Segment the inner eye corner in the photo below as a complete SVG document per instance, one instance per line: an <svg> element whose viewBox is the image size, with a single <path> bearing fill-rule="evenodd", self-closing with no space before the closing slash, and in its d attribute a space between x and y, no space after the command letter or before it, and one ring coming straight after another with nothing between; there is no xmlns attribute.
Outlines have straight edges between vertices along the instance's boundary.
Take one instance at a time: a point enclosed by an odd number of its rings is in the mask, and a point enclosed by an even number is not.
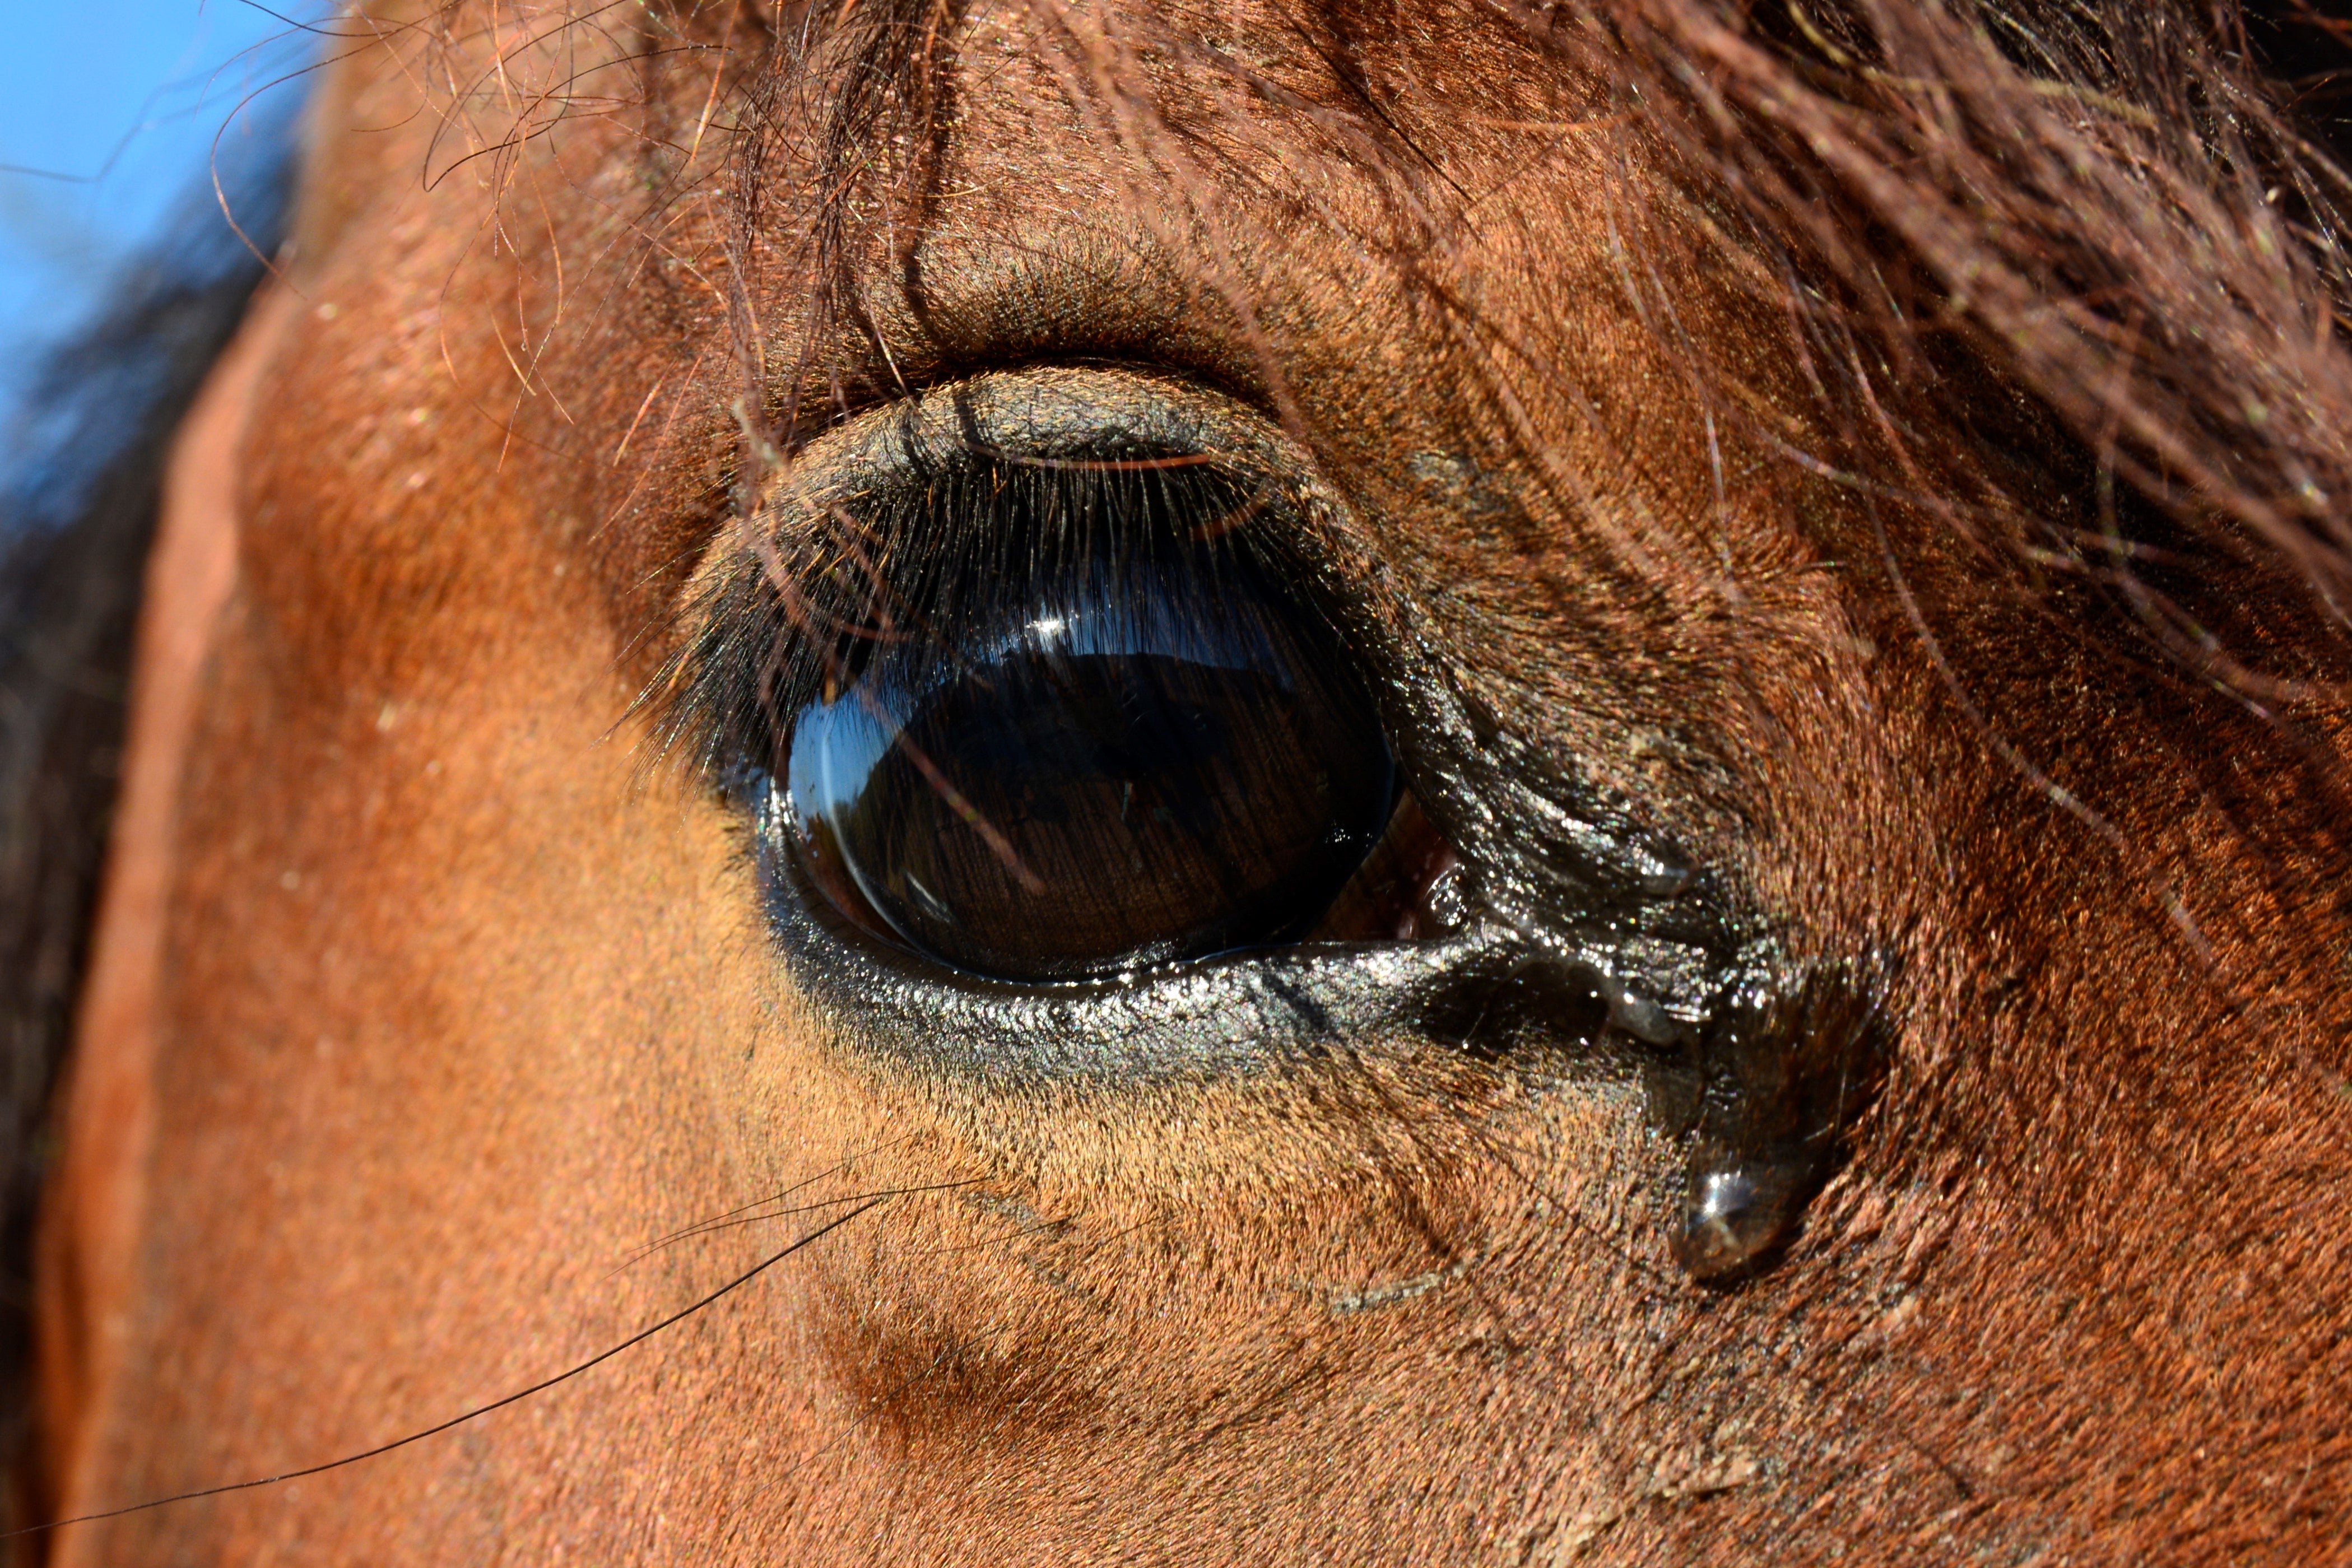
<svg viewBox="0 0 2352 1568"><path fill-rule="evenodd" d="M765 742L744 759L769 776L776 809L761 814L761 835L850 925L950 971L1017 984L1086 981L1244 949L1423 939L1460 924L1460 862L1403 786L1370 672L1290 521L1299 488L1270 456L1188 428L1075 421L1056 430L1024 404L1021 442L992 439L991 421L968 421L936 461L892 467L892 443L856 453L856 511L833 520L856 537L827 550L824 517L803 516L785 559L796 576L770 590L776 651L761 662L737 656L736 682L763 681ZM912 413L902 418L896 455L919 453Z"/></svg>
<svg viewBox="0 0 2352 1568"><path fill-rule="evenodd" d="M1427 942L1452 936L1468 924L1472 910L1470 874L1456 846L1426 815L1412 789L1400 781L1395 792L1395 804L1382 835L1305 938L1310 942Z"/></svg>

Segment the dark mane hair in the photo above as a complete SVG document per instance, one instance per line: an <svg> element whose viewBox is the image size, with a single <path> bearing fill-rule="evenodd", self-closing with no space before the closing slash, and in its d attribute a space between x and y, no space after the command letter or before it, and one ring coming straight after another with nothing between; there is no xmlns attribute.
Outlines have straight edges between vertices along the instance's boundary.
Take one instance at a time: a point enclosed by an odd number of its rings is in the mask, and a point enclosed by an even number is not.
<svg viewBox="0 0 2352 1568"><path fill-rule="evenodd" d="M1819 399L1836 413L1851 451L1790 456L1853 460L1842 476L1937 506L1971 534L2004 521L2038 535L2026 497L1922 489L1923 462L1941 477L1982 466L1948 395L1960 381L2031 398L2097 465L2162 511L2229 541L2242 564L2285 566L2316 591L2333 624L2352 590L2352 363L2340 335L2352 289L2345 217L2352 183L2330 144L2352 26L2301 0L2071 0L2054 5L1994 0L1485 0L1475 8L1561 66L1562 97L1608 114L1707 212L1716 253L1743 257L1758 301L1793 320ZM940 145L954 117L950 37L961 9L942 0L877 0L808 16L753 71L735 193L737 263L782 246L761 228L780 216L769 174L786 106L830 99L795 215L819 319L857 321L854 266L887 226L903 251L941 172ZM1058 39L1156 132L1182 139L1136 63L1156 48L1231 103L1297 110L1343 150L1388 164L1409 208L1416 150L1357 67L1362 40L1379 33L1360 5L1303 5L1296 24L1355 101L1309 104L1173 26ZM2150 634L2209 673L2256 681L2155 595L2137 601ZM1700 382L1733 376L1686 340ZM853 220L849 197L879 186L888 201ZM1962 425L1949 451L1928 432Z"/></svg>

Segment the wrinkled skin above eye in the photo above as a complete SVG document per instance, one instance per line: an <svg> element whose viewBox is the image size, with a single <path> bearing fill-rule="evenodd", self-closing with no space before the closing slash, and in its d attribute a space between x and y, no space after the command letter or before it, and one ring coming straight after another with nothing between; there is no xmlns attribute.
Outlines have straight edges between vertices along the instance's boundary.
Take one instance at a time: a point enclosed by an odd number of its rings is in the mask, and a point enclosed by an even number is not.
<svg viewBox="0 0 2352 1568"><path fill-rule="evenodd" d="M1329 626L1225 538L1192 538L1247 502L1235 484L1199 469L1115 467L1010 468L933 494L997 497L994 516L943 519L927 533L980 530L999 570L966 570L914 602L899 603L883 639L849 650L860 659L793 719L787 776L800 845L824 883L843 881L915 950L983 976L1017 979L1076 977L1294 937L1323 913L1379 837L1391 806L1391 768L1376 712Z"/></svg>

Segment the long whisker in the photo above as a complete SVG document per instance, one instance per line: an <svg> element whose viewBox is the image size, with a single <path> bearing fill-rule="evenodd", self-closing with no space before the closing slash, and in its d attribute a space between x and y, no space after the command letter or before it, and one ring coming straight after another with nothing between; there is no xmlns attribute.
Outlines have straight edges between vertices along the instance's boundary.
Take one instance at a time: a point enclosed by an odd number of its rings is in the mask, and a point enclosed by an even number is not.
<svg viewBox="0 0 2352 1568"><path fill-rule="evenodd" d="M0 1540L47 1532L75 1524L111 1519L182 1502L275 1485L331 1471L374 1458L432 1437L564 1383L624 1353L711 1305L758 1278L776 1264L854 1219L889 1201L887 1194L872 1197L855 1209L812 1230L702 1298L603 1352L560 1373L476 1409L397 1438L339 1458L276 1474L181 1492L113 1509L86 1513L1 1533Z"/></svg>
<svg viewBox="0 0 2352 1568"><path fill-rule="evenodd" d="M787 1197L822 1181L849 1172L859 1160L907 1144L919 1134L909 1133L849 1154L836 1163L768 1195L667 1233L631 1252L623 1268L641 1256L693 1233L713 1222L730 1219Z"/></svg>
<svg viewBox="0 0 2352 1568"><path fill-rule="evenodd" d="M673 1233L635 1251L601 1279L609 1280L658 1251L690 1239L856 1202L864 1198L884 1198L912 1194L951 1190L973 1185L985 1178L974 1177L956 1181L881 1189L806 1203L764 1213L748 1212L773 1201L772 1197Z"/></svg>

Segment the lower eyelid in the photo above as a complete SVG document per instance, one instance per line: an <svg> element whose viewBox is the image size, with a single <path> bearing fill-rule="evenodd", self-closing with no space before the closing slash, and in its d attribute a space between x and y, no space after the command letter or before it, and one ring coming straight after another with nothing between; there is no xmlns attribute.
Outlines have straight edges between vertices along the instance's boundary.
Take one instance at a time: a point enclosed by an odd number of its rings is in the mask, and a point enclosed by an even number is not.
<svg viewBox="0 0 2352 1568"><path fill-rule="evenodd" d="M1461 974L1499 965L1511 939L1499 926L1474 926L1441 942L1336 946L1244 953L1082 982L1029 987L961 975L917 959L858 930L835 913L777 841L772 821L759 834L761 878L778 950L796 985L856 1044L917 1065L1002 1084L1075 1079L1137 1082L1259 1071L1281 1061L1320 1057L1335 1047L1370 1050L1389 1040L1406 1051L1426 1048L1426 1018L1444 1010Z"/></svg>

